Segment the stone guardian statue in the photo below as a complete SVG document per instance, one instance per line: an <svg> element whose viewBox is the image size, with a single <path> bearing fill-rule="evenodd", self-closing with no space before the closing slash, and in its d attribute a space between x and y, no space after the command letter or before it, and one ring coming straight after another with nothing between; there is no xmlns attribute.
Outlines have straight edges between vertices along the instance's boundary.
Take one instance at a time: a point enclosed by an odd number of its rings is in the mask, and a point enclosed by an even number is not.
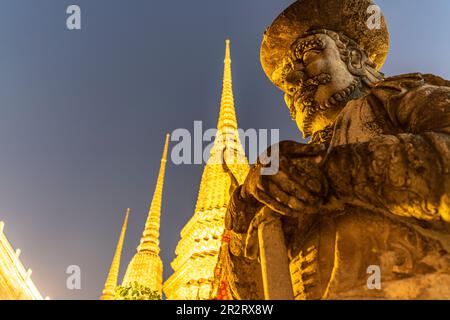
<svg viewBox="0 0 450 320"><path fill-rule="evenodd" d="M261 49L261 63L268 78L284 92L285 102L303 137L310 139L308 145L286 140L278 144L280 169L273 175L260 174L265 162L259 161L251 169L244 183L234 191L226 216L226 251L221 254L222 275L234 299L264 299L260 261L254 244L258 241L257 228L265 220L259 213L268 207L280 219L286 246L293 292L296 299L450 299L450 82L434 75L415 73L386 78L380 71L388 53L389 37L385 19L381 17L379 28L369 28L367 9L373 4L371 0L298 0L277 17L265 33Z"/></svg>

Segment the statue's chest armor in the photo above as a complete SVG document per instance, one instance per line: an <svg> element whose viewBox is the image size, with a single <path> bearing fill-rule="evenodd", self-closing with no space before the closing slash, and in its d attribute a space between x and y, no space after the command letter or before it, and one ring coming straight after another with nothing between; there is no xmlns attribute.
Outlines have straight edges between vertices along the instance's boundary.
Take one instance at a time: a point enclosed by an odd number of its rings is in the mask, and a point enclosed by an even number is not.
<svg viewBox="0 0 450 320"><path fill-rule="evenodd" d="M366 142L380 135L387 134L395 134L397 130L394 129L387 115L380 107L372 105L369 100L365 98L361 98L361 99L350 101L340 113L335 122L334 131L331 142L331 146L362 142Z"/></svg>
<svg viewBox="0 0 450 320"><path fill-rule="evenodd" d="M290 268L295 299L304 299L339 298L341 294L357 287L365 289L369 275L367 270L371 266L378 266L382 271L382 283L410 277L415 275L426 274L438 271L450 270L450 254L445 254L440 242L423 235L413 228L403 223L373 212L359 208L351 207L342 214L328 214L317 220L308 233L306 237L290 244ZM373 294L374 299L383 292L375 291L365 292L364 295Z"/></svg>

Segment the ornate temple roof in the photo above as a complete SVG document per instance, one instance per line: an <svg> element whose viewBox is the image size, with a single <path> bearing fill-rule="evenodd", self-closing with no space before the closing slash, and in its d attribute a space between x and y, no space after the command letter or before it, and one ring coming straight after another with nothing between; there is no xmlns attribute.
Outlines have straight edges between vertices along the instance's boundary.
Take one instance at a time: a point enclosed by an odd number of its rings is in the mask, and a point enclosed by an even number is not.
<svg viewBox="0 0 450 320"><path fill-rule="evenodd" d="M0 220L0 300L43 300L42 296L32 281L31 276L32 272L30 268L26 270L19 258L21 250L19 249L14 250L3 231L4 229L4 222Z"/></svg>

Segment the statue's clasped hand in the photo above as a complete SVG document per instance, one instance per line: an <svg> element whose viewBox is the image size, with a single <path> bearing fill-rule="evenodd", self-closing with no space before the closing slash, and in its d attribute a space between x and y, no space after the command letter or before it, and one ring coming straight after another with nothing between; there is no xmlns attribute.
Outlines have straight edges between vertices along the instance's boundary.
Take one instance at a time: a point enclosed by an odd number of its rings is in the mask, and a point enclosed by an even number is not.
<svg viewBox="0 0 450 320"><path fill-rule="evenodd" d="M241 196L244 198L253 198L263 205L268 207L279 214L285 216L295 216L301 214L305 214L314 213L326 198L328 191L328 187L327 180L322 169L322 164L326 155L326 149L324 145L313 144L309 145L299 143L291 141L283 141L278 144L279 169L272 174L262 174L262 169L271 166L271 163L263 164L260 160L252 167L241 189Z"/></svg>
<svg viewBox="0 0 450 320"><path fill-rule="evenodd" d="M262 169L273 164L259 159L250 171L241 189L241 196L248 199L252 198L260 204L260 208L252 218L247 233L245 249L245 255L249 258L256 258L258 253L258 238L257 233L259 225L284 216L295 217L316 213L328 195L328 184L322 168L326 153L325 145L309 145L301 144L291 141L285 141L277 144L278 151L279 168L276 173L269 175L264 174Z"/></svg>

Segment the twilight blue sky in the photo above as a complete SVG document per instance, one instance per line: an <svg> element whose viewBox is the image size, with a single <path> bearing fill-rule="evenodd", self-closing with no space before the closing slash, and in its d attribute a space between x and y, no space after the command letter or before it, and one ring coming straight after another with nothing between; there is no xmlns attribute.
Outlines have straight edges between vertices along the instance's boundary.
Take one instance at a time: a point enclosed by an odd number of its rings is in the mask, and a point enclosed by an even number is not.
<svg viewBox="0 0 450 320"><path fill-rule="evenodd" d="M202 120L204 128L215 127L219 107L225 38L231 37L234 89L239 126L243 128L279 128L282 139L301 139L284 105L281 93L266 79L259 64L259 46L263 30L292 0L194 0L190 1L122 0L0 0L0 219L6 222L5 232L13 245L22 249L22 262L33 269L32 278L42 293L56 299L96 299L100 294L115 247L126 207L132 208L124 249L122 273L135 251L145 220L156 178L165 133L181 127L192 131L194 120ZM377 0L387 18L391 34L391 50L383 71L388 75L420 71L450 78L450 0ZM176 165L168 163L161 226L161 254L165 268L165 279L171 272L170 263L182 227L193 213L202 169L200 165ZM82 31L68 31L65 25L66 9L69 4L79 4L82 10ZM73 264L80 265L82 272L82 290L66 290L66 267Z"/></svg>

